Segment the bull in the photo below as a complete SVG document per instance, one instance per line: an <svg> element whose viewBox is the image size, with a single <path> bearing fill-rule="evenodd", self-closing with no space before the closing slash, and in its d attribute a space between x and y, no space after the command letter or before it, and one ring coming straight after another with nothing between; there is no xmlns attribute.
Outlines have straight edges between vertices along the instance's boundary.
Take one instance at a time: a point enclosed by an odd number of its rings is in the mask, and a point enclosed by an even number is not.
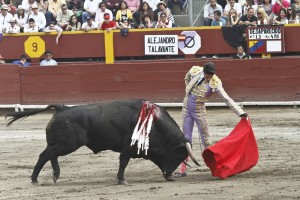
<svg viewBox="0 0 300 200"><path fill-rule="evenodd" d="M180 164L189 156L198 166L199 164L194 157L190 144L173 118L162 108L152 103L147 103L155 106L155 118L152 124L149 136L149 146L148 153L142 152L137 152L138 148L137 145L130 145L132 134L139 118L141 108L147 102L143 100L128 100L126 101L119 101L96 104L73 106L72 107L61 105L50 105L43 109L27 110L20 112L15 112L5 115L9 118L6 126L10 126L16 120L50 110L54 109L55 111L51 119L46 128L46 136L47 146L45 150L41 153L32 173L31 178L33 185L38 183L37 178L44 165L50 160L53 171L53 181L56 182L60 175L60 169L57 157L66 155L75 151L80 147L85 146L92 150L95 154L105 150L110 150L120 153L119 160L119 167L117 177L119 184L127 184L124 175L126 166L131 158L141 158L148 159L155 163L161 170L165 179L169 181L175 180L172 174Z"/></svg>

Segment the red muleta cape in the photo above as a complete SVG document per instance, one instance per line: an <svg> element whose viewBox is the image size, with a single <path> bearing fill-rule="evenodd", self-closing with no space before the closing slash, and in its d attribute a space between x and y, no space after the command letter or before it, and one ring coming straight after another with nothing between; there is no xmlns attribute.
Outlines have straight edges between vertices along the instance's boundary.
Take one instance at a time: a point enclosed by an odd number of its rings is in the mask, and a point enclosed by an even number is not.
<svg viewBox="0 0 300 200"><path fill-rule="evenodd" d="M259 155L256 140L252 129L251 124L249 119L242 118L240 121L230 134L215 144L204 150L202 155L206 164L210 169L213 176L219 177L223 179L229 176L246 171L250 169L257 164Z"/></svg>

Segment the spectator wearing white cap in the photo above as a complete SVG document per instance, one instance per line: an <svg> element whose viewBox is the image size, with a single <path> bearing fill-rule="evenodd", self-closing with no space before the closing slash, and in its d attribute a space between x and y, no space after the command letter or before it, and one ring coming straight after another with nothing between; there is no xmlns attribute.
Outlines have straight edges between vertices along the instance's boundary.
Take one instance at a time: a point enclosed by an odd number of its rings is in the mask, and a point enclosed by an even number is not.
<svg viewBox="0 0 300 200"><path fill-rule="evenodd" d="M12 34L20 33L20 28L17 24L17 20L14 18L12 18L9 22L9 24L6 28L5 33Z"/></svg>
<svg viewBox="0 0 300 200"><path fill-rule="evenodd" d="M33 4L31 8L32 8L32 12L29 16L29 19L32 18L34 19L35 23L38 27L39 28L39 32L43 32L45 28L46 24L46 20L45 15L41 12L39 12L38 7L36 4Z"/></svg>
<svg viewBox="0 0 300 200"><path fill-rule="evenodd" d="M13 4L12 0L1 0L1 4L3 5L7 5L8 6L8 10L11 14L15 14L16 10L16 8Z"/></svg>
<svg viewBox="0 0 300 200"><path fill-rule="evenodd" d="M28 20L28 16L26 12L25 14L25 9L21 6L23 5L19 5L17 11L17 12L14 16L14 17L17 21L17 23L20 27L20 32L24 32L23 31L25 24L27 24Z"/></svg>
<svg viewBox="0 0 300 200"><path fill-rule="evenodd" d="M1 6L0 21L0 32L5 32L6 27L9 26L9 22L13 17L13 15L12 14L8 12L8 7L7 5L3 5Z"/></svg>

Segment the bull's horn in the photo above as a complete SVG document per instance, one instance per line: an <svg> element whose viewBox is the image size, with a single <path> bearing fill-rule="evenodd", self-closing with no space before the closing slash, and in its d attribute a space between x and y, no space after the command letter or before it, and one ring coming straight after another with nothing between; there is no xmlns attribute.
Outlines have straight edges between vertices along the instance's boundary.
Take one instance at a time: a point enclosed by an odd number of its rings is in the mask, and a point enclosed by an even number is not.
<svg viewBox="0 0 300 200"><path fill-rule="evenodd" d="M189 142L186 142L186 148L190 157L196 165L200 166L200 165L197 161L193 153L191 145Z"/></svg>

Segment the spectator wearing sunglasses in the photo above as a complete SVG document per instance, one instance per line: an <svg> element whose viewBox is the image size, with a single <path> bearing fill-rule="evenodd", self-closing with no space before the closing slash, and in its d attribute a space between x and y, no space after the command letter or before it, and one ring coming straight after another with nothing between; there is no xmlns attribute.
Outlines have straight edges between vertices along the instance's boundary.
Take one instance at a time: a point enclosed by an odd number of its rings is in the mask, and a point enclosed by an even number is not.
<svg viewBox="0 0 300 200"><path fill-rule="evenodd" d="M288 23L291 24L299 24L299 17L296 13L295 7L293 6L291 6L287 8L287 15Z"/></svg>
<svg viewBox="0 0 300 200"><path fill-rule="evenodd" d="M48 50L45 52L45 59L41 61L43 62L40 63L40 66L56 66L57 64L57 62L56 61L52 59L52 52Z"/></svg>
<svg viewBox="0 0 300 200"><path fill-rule="evenodd" d="M257 14L257 24L260 25L268 25L270 22L270 20L264 9L265 8L260 7L259 9L258 7Z"/></svg>
<svg viewBox="0 0 300 200"><path fill-rule="evenodd" d="M62 4L61 9L61 11L58 11L57 16L57 25L63 29L64 30L66 30L67 25L68 27L70 17L73 15L73 11L68 9L67 6L67 4Z"/></svg>

